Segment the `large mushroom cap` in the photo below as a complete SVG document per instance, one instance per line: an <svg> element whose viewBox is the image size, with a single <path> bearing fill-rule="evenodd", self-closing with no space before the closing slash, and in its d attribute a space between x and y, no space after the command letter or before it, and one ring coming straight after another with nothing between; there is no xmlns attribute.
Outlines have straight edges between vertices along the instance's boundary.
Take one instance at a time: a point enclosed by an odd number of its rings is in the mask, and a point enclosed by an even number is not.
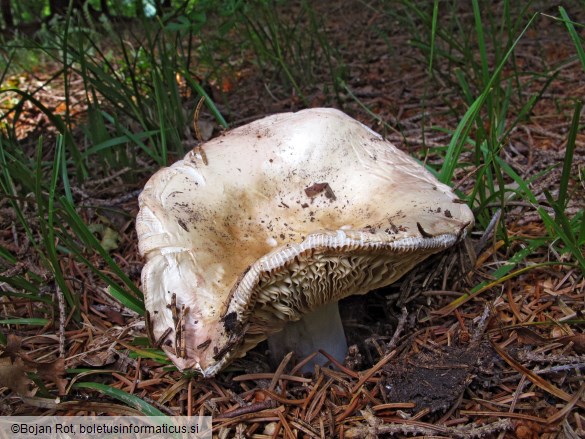
<svg viewBox="0 0 585 439"><path fill-rule="evenodd" d="M184 159L159 171L150 179L140 197L140 210L137 220L139 251L147 259L141 277L153 335L178 367L194 369L206 376L212 376L234 359L240 357L266 337L321 306L354 294L361 294L392 283L426 257L454 244L474 222L471 210L418 163L365 126L339 111L331 109L311 109L298 112L274 115L233 130L188 153Z"/></svg>

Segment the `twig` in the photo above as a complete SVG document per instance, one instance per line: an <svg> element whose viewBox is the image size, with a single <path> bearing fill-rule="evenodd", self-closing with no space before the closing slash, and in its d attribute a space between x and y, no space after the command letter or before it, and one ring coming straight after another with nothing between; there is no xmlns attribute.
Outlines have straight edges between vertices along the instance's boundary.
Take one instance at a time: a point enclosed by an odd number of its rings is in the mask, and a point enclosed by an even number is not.
<svg viewBox="0 0 585 439"><path fill-rule="evenodd" d="M569 356L559 355L551 355L543 354L532 352L518 352L518 358L523 361L529 361L543 363L549 363L551 362L565 364L569 365L571 367L580 367L581 364L585 363L585 355L573 355Z"/></svg>
<svg viewBox="0 0 585 439"><path fill-rule="evenodd" d="M392 350L377 363L365 373L351 390L352 394L357 392L360 387L367 381L378 371L392 358L396 355L396 350Z"/></svg>
<svg viewBox="0 0 585 439"><path fill-rule="evenodd" d="M411 435L415 434L433 436L438 433L446 437L461 439L468 439L489 437L497 432L511 430L514 426L510 419L502 419L492 423L478 427L472 425L468 425L461 427L448 427L413 421L406 420L400 423L395 423L358 427L349 429L345 433L345 438L354 438L377 437L384 434L406 434Z"/></svg>
<svg viewBox="0 0 585 439"><path fill-rule="evenodd" d="M142 189L138 189L121 195L110 199L86 198L80 207L90 207L94 206L103 207L112 207L123 203L130 200L138 197L142 191ZM72 191L79 194L81 191L72 187Z"/></svg>
<svg viewBox="0 0 585 439"><path fill-rule="evenodd" d="M518 400L523 391L523 389L526 383L526 375L522 375L522 376L513 395L513 398L510 404L509 412L513 412L515 409Z"/></svg>
<svg viewBox="0 0 585 439"><path fill-rule="evenodd" d="M269 391L274 391L275 387L283 373L285 368L291 359L294 352L289 352L282 360L278 367L273 376L270 384L268 388Z"/></svg>
<svg viewBox="0 0 585 439"><path fill-rule="evenodd" d="M530 381L545 391L567 402L571 401L574 396L567 393L561 389L548 382L538 375L513 359L496 343L492 341L492 345L498 354L515 370L527 376ZM582 408L585 408L585 403L578 401L575 404Z"/></svg>
<svg viewBox="0 0 585 439"><path fill-rule="evenodd" d="M57 284L55 290L57 297L59 309L59 358L65 358L65 325L66 315L65 302L63 294L59 286Z"/></svg>
<svg viewBox="0 0 585 439"><path fill-rule="evenodd" d="M240 407L228 412L225 412L215 417L216 420L234 418L245 414L249 414L258 412L263 410L276 408L278 406L278 402L273 400L266 400L261 402L251 404L245 407Z"/></svg>
<svg viewBox="0 0 585 439"><path fill-rule="evenodd" d="M197 105L195 110L193 123L197 139L200 143L203 142L203 137L200 130L198 122L199 120L199 115L203 104L205 100L205 96L201 96L201 97Z"/></svg>
<svg viewBox="0 0 585 439"><path fill-rule="evenodd" d="M416 404L411 402L408 402L404 403L390 403L380 404L372 407L372 410L375 411L389 410L398 409L411 409L416 407Z"/></svg>
<svg viewBox="0 0 585 439"><path fill-rule="evenodd" d="M321 437L319 435L314 429L311 425L305 422L300 419L293 419L295 420L291 421L291 425L292 425L306 434L313 438L317 438Z"/></svg>
<svg viewBox="0 0 585 439"><path fill-rule="evenodd" d="M352 398L350 402L344 411L340 415L335 418L335 421L337 424L340 423L355 411L361 399L362 395L359 393L355 393Z"/></svg>
<svg viewBox="0 0 585 439"><path fill-rule="evenodd" d="M237 382L246 381L251 381L272 379L276 375L273 373L256 373L252 374L238 375L231 380ZM287 374L281 374L279 378L284 380L302 383L311 383L313 380L309 378L300 377Z"/></svg>
<svg viewBox="0 0 585 439"><path fill-rule="evenodd" d="M305 399L305 401L302 406L302 410L305 411L315 395L325 377L323 374L320 374L318 379L314 386L313 385L309 393Z"/></svg>
<svg viewBox="0 0 585 439"><path fill-rule="evenodd" d="M489 322L490 310L490 306L489 304L484 307L484 310L482 315L475 330L474 329L473 335L471 341L471 346L478 346Z"/></svg>
<svg viewBox="0 0 585 439"><path fill-rule="evenodd" d="M82 186L84 190L87 186L94 187L104 184L109 183L113 180L126 173L133 169L130 167L125 167L103 178L99 179L90 179Z"/></svg>
<svg viewBox="0 0 585 439"><path fill-rule="evenodd" d="M560 410L555 414L546 419L548 424L553 424L564 418L571 411L574 406L580 399L585 389L585 385L584 383L575 394L571 400Z"/></svg>
<svg viewBox="0 0 585 439"><path fill-rule="evenodd" d="M298 372L300 370L316 356L318 355L318 352L314 352L308 356L300 362L291 370L290 375L296 375Z"/></svg>
<svg viewBox="0 0 585 439"><path fill-rule="evenodd" d="M351 370L346 367L325 351L323 350L319 350L319 354L320 353L324 356L341 371L354 378L358 378L359 376L357 373Z"/></svg>
<svg viewBox="0 0 585 439"><path fill-rule="evenodd" d="M193 386L193 381L191 377L188 382L187 395L187 415L190 419L192 416L192 400L193 394L192 390Z"/></svg>
<svg viewBox="0 0 585 439"><path fill-rule="evenodd" d="M494 214L491 219L483 234L478 242L475 247L475 254L479 255L493 235L496 228L500 220L502 212L499 208Z"/></svg>
<svg viewBox="0 0 585 439"><path fill-rule="evenodd" d="M290 427L282 412L278 412L277 414L284 428L286 433L286 437L290 438L291 439L295 439L295 436L290 428Z"/></svg>
<svg viewBox="0 0 585 439"><path fill-rule="evenodd" d="M258 391L262 393L264 393L271 398L283 404L294 405L301 405L306 401L303 399L294 399L296 400L286 398L276 394L266 389L259 389Z"/></svg>
<svg viewBox="0 0 585 439"><path fill-rule="evenodd" d="M386 346L387 352L395 349L398 343L400 336L404 329L408 316L408 312L406 308L402 307L401 311L401 315L399 319L395 330L391 340Z"/></svg>
<svg viewBox="0 0 585 439"><path fill-rule="evenodd" d="M305 418L306 422L311 422L321 411L321 409L327 396L327 391L331 386L334 380L331 377L326 383L317 393L315 397L308 408L308 413Z"/></svg>

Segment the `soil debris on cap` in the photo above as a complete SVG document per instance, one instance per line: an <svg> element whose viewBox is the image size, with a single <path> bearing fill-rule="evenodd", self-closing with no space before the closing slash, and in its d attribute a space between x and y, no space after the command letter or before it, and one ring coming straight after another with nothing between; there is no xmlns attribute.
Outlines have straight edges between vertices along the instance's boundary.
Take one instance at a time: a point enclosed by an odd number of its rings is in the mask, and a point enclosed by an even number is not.
<svg viewBox="0 0 585 439"><path fill-rule="evenodd" d="M308 197L313 198L322 193L324 193L325 197L335 202L336 197L329 183L316 183L306 188L305 187L305 192Z"/></svg>

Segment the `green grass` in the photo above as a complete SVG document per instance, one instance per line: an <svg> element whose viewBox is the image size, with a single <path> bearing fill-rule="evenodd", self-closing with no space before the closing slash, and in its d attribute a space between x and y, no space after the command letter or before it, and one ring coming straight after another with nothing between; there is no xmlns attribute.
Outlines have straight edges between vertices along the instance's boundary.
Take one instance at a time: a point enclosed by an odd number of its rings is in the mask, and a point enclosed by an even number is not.
<svg viewBox="0 0 585 439"><path fill-rule="evenodd" d="M94 231L99 224L88 223L86 212L90 209L75 204L72 188L125 167L140 169L136 156L155 165L163 165L185 153L184 143L193 111L185 104L176 75L184 75L194 97L206 95L205 103L220 126L227 127L227 123L200 83L191 76L192 67L186 63L190 53L179 55L179 39L176 33L166 31L163 23L155 24L156 32L144 41L133 35L116 34L111 27L112 38L119 46L104 50L97 32L76 25L67 18L62 29L44 36L44 41L28 42L30 48L61 64L59 72L65 84L65 115L56 114L39 101L33 92L10 88L0 90L0 94L14 93L21 101L11 112L12 122L8 124L7 113L2 118L5 128L0 138L0 190L16 214L19 233L26 236L43 269L49 273L49 279L42 279L30 269L12 276L0 278L11 287L5 294L15 297L25 297L38 302L48 301L40 292L46 283L55 282L63 293L70 309L78 310L80 296L74 289L79 286L68 279L63 267L69 259L88 268L107 288L111 295L132 311L142 313L144 309L142 294L136 285L121 268L109 251L102 246ZM16 141L15 128L22 114L21 107L26 102L32 104L49 119L58 134L53 146L40 137L35 152ZM87 106L87 117L81 131L75 131L69 93L72 75L78 75L83 81ZM0 247L0 273L18 261L13 251ZM151 171L146 169L124 175L130 185ZM34 212L34 226L31 225L30 209ZM5 63L7 73L10 62L10 53ZM125 38L135 38L130 46Z"/></svg>
<svg viewBox="0 0 585 439"><path fill-rule="evenodd" d="M450 133L451 141L443 148L426 149L426 153L442 156L440 168L430 170L442 181L449 184L456 175L463 176L475 168L474 185L471 192L458 194L474 209L478 230L486 229L497 207L503 213L495 239L505 241L506 259L499 262L489 274L490 279L471 287L465 295L435 313L442 315L447 314L464 303L509 280L528 272L557 264L579 269L585 274L585 215L583 209L570 218L566 213L568 199L575 198L570 183L576 136L584 128L579 119L582 107L582 101L564 103L574 108L572 122L569 127L561 177L558 188L558 196L554 198L545 190L546 202L538 201L532 189L548 171L542 171L525 180L505 161L502 153L515 129L530 119L533 110L540 101L550 85L558 76L560 69L540 72L528 72L533 77L526 80L527 73L521 72L517 65L516 52L529 30L533 29L544 17L526 3L519 9L509 1L503 1L500 17L477 0L471 2L473 21L463 22L455 12L448 14L448 8L457 6L456 2L437 4L403 1L401 8L378 11L399 22L413 35L410 41L426 58L431 83L437 78L459 92L460 98L467 106L462 110L446 102L460 122L455 129L439 126L423 127L424 132L435 131ZM542 219L546 232L543 236L532 238L509 237L506 218L510 200L532 206ZM585 68L585 57L582 40L574 26L583 26L570 20L564 8L560 7L558 21L564 24L575 46L575 56ZM549 249L568 258L542 263L535 262L535 256ZM348 87L347 93L379 124L384 122L352 94ZM529 85L537 81L541 84L536 92L526 93Z"/></svg>
<svg viewBox="0 0 585 439"><path fill-rule="evenodd" d="M286 2L279 1L253 0L255 1L238 3L227 21L236 30L245 36L245 43L253 50L257 64L270 86L274 83L291 87L305 107L309 105L306 93L313 90L312 84L325 73L329 80L324 86L330 87L339 100L340 85L345 73L345 66L339 61L341 57L337 50L330 44L323 30L323 22L308 1L302 0L299 8L283 8Z"/></svg>
<svg viewBox="0 0 585 439"><path fill-rule="evenodd" d="M404 9L395 14L390 11L384 12L413 29L411 44L428 57L429 70L459 91L468 109L463 113L453 108L461 123L451 133L451 140L445 149L441 167L437 171L440 180L449 184L456 173L465 172L472 164L477 170L473 191L466 198L473 208L480 229L486 227L492 215L491 205L499 204L505 216L508 209L507 202L512 192L514 199L531 203L542 218L549 233L540 246L552 245L560 254L569 253L581 269L585 271L583 252L583 211L570 219L565 214L575 139L580 127L578 116L581 109L581 102L574 103L575 110L567 141L567 146L557 200L547 196L547 204L554 209L554 217L537 201L528 184L502 158L502 150L506 148L509 137L515 128L530 118L532 111L560 71L527 72L534 79L521 81L520 77L527 74L520 71L516 62L516 52L526 33L544 18L533 6L533 2L527 2L519 6L507 1L502 2L499 14L478 0L473 0L471 4L473 22L463 22L456 13L448 14L443 11L444 22L437 23L437 4L421 6L420 2L402 1ZM576 57L585 68L585 57L582 40L575 29L576 24L570 20L564 8L559 6L559 15L556 19L564 24L575 46ZM529 97L522 97L528 83L546 78L538 93L531 93ZM498 237L511 244L505 227L500 227ZM468 163L461 160L464 152L473 152L473 163ZM518 260L512 255L508 258L521 265L530 253ZM456 6L456 1L440 5L445 9ZM445 131L445 127L431 127L431 130ZM516 182L516 189L510 189L509 182ZM496 272L495 277L504 273Z"/></svg>
<svg viewBox="0 0 585 439"><path fill-rule="evenodd" d="M118 400L129 406L134 408L144 415L151 417L166 417L166 414L157 409L139 397L121 390L104 384L92 382L83 382L74 384L74 388L79 389L88 389L95 390L104 395Z"/></svg>

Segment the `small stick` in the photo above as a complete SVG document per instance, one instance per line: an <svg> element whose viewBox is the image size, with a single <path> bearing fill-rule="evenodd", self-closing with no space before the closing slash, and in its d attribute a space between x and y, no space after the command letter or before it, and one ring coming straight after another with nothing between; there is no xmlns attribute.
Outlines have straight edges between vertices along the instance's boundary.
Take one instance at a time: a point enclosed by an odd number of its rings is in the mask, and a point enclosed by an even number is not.
<svg viewBox="0 0 585 439"><path fill-rule="evenodd" d="M202 134L200 130L198 122L199 118L200 111L205 100L205 96L202 96L197 105L194 115L194 121L193 123L195 131L196 137L200 144L194 148L194 153L199 154L204 165L208 166L208 161L205 152L201 146L201 145L204 141Z"/></svg>
<svg viewBox="0 0 585 439"><path fill-rule="evenodd" d="M190 417L192 416L192 387L193 382L192 378L190 378L188 383L187 396L187 416Z"/></svg>
<svg viewBox="0 0 585 439"><path fill-rule="evenodd" d="M316 395L309 405L307 414L305 417L305 421L310 422L321 412L324 404L327 397L327 391L331 386L334 380L330 378L321 389L319 389Z"/></svg>
<svg viewBox="0 0 585 439"><path fill-rule="evenodd" d="M220 419L227 418L232 418L240 416L246 414L255 413L266 409L270 409L278 407L278 402L273 400L266 400L261 402L251 404L245 407L241 407L229 412L224 412L216 418Z"/></svg>
<svg viewBox="0 0 585 439"><path fill-rule="evenodd" d="M202 96L199 101L196 107L196 109L194 115L194 123L193 121L196 137L199 142L203 142L203 138L200 130L198 125L199 115L203 104L205 100L205 96Z"/></svg>
<svg viewBox="0 0 585 439"><path fill-rule="evenodd" d="M146 309L145 316L145 328L150 344L153 345L155 344L155 338L152 330L151 317L150 312Z"/></svg>
<svg viewBox="0 0 585 439"><path fill-rule="evenodd" d="M66 313L65 306L65 302L63 294L59 286L56 284L56 293L58 301L59 311L59 354L60 358L65 358L65 317Z"/></svg>
<svg viewBox="0 0 585 439"><path fill-rule="evenodd" d="M479 255L491 237L493 236L495 228L496 228L500 220L502 212L499 208L492 217L487 227L479 241L475 247L475 253Z"/></svg>
<svg viewBox="0 0 585 439"><path fill-rule="evenodd" d="M293 433L288 423L281 412L277 412L277 414L285 430L287 438L293 439L296 437Z"/></svg>
<svg viewBox="0 0 585 439"><path fill-rule="evenodd" d="M156 340L153 346L156 348L160 348L160 347L164 341L172 331L172 328L167 328L163 334Z"/></svg>
<svg viewBox="0 0 585 439"><path fill-rule="evenodd" d="M471 342L471 346L478 346L489 322L490 313L491 309L489 304L485 305L484 310L472 337Z"/></svg>
<svg viewBox="0 0 585 439"><path fill-rule="evenodd" d="M319 352L323 355L333 364L341 371L352 377L358 379L356 378L359 378L359 374L349 369L342 364L324 350L319 350Z"/></svg>
<svg viewBox="0 0 585 439"><path fill-rule="evenodd" d="M391 351L395 349L401 334L403 332L406 321L408 316L408 312L404 306L401 310L401 315L398 321L396 329L390 341L386 347L387 351Z"/></svg>
<svg viewBox="0 0 585 439"><path fill-rule="evenodd" d="M396 350L392 350L377 363L365 373L351 390L352 394L358 391L361 386L366 382L377 372L391 359L396 355Z"/></svg>
<svg viewBox="0 0 585 439"><path fill-rule="evenodd" d="M317 382L313 385L302 406L302 411L306 411L308 407L324 379L325 377L324 375L320 374L318 380L317 378Z"/></svg>
<svg viewBox="0 0 585 439"><path fill-rule="evenodd" d="M187 309L183 303L182 307L181 320L181 339L180 350L181 358L185 358L187 357L186 350L186 317L189 311L189 310L188 306Z"/></svg>
<svg viewBox="0 0 585 439"><path fill-rule="evenodd" d="M304 404L305 400L306 399L288 399L266 389L258 389L258 391L263 393L267 395L269 397L283 404L294 405L300 405Z"/></svg>
<svg viewBox="0 0 585 439"><path fill-rule="evenodd" d="M292 375L296 375L296 373L300 370L318 354L317 352L314 352L300 362L292 369L290 374Z"/></svg>
<svg viewBox="0 0 585 439"><path fill-rule="evenodd" d="M355 393L353 397L343 413L342 413L334 419L336 423L340 423L341 422L354 412L359 404L363 396L359 393Z"/></svg>
<svg viewBox="0 0 585 439"><path fill-rule="evenodd" d="M387 410L396 409L411 409L416 407L416 404L411 402L400 402L396 403L386 403L377 405L372 407L372 410L375 411Z"/></svg>
<svg viewBox="0 0 585 439"><path fill-rule="evenodd" d="M273 391L275 388L278 381L282 375L286 366L292 357L293 353L294 352L289 352L282 360L274 374L270 384L268 388L269 391Z"/></svg>
<svg viewBox="0 0 585 439"><path fill-rule="evenodd" d="M251 381L267 379L271 379L276 375L272 373L255 373L251 374L240 375L233 378L232 377L232 381L236 382L247 381ZM291 375L287 374L280 375L280 379L296 382L303 383L311 383L313 380L309 378L305 378Z"/></svg>

